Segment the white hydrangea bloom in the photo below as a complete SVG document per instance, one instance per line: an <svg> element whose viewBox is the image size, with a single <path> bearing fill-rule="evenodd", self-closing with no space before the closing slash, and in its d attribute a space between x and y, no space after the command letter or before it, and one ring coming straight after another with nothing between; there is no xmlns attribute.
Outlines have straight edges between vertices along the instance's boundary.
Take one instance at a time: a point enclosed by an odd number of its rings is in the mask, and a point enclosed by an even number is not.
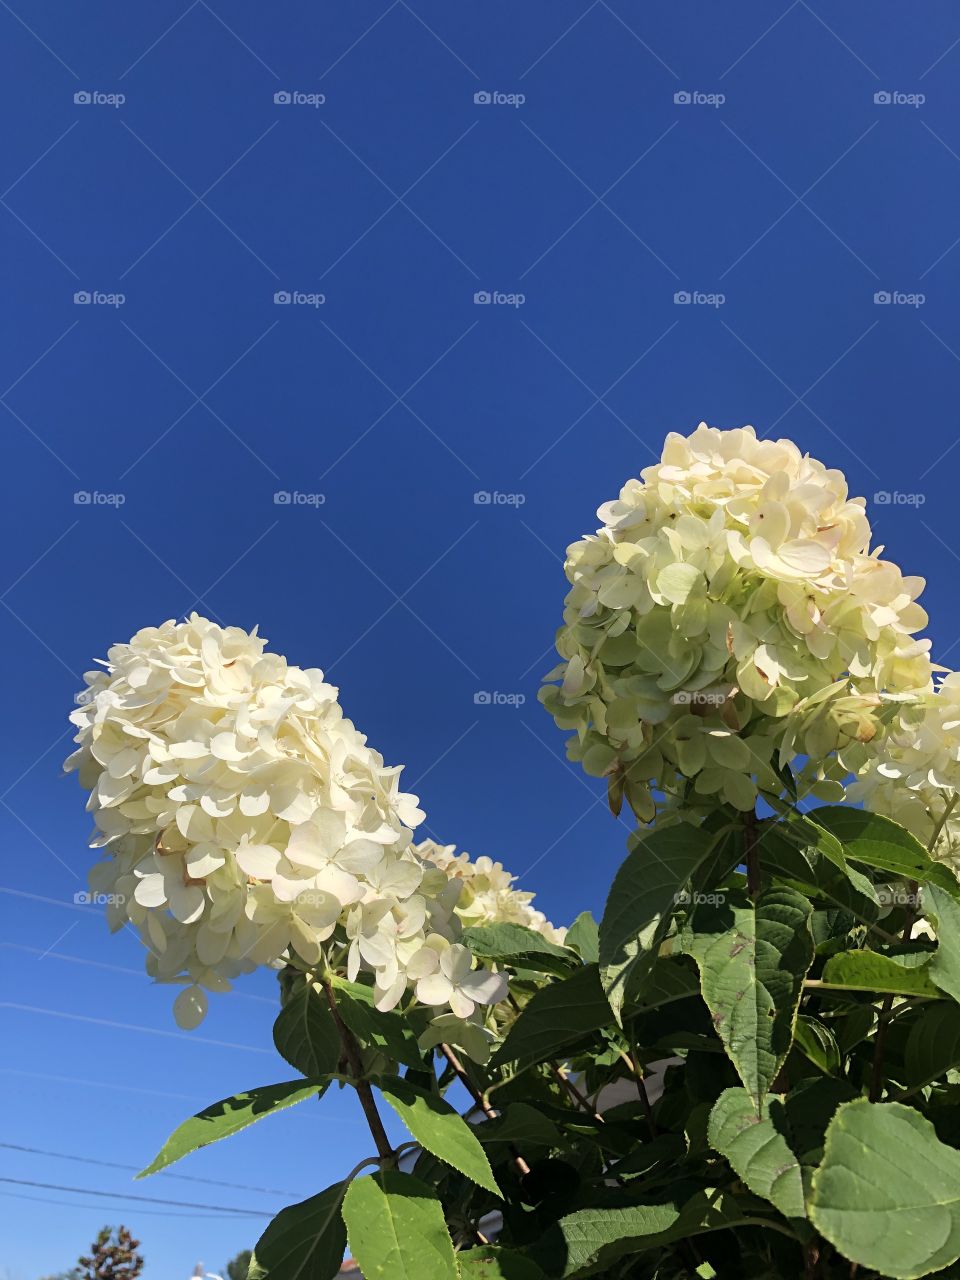
<svg viewBox="0 0 960 1280"><path fill-rule="evenodd" d="M811 762L805 780L824 799L840 798L847 765L836 762L836 751L873 739L880 726L881 695L927 689L931 680L929 641L914 639L927 617L915 600L924 585L869 549L870 529L862 499L850 499L843 475L806 456L790 440L759 440L751 426L725 432L701 424L691 436L668 435L661 460L624 485L619 498L599 508L602 529L569 547L565 568L571 585L557 646L564 661L548 675L540 697L561 728L576 730L569 752L594 776L608 776L615 808L625 793L638 818L648 822L656 812L653 789L663 794L671 807L694 808L701 797L717 795L740 810L752 809L760 787L780 791L774 766L806 754Z"/></svg>
<svg viewBox="0 0 960 1280"><path fill-rule="evenodd" d="M536 894L514 889L516 877L509 874L502 864L484 856L472 860L466 852L455 855L456 845L441 846L429 838L414 846L417 853L440 868L446 876L460 882L462 887L456 909L457 914L467 927L506 922L520 924L540 934L549 941L562 945L567 929L556 927L547 920L544 914L530 905Z"/></svg>
<svg viewBox="0 0 960 1280"><path fill-rule="evenodd" d="M186 622L145 629L110 650L103 671L91 672L72 718L79 747L64 767L77 770L96 824L91 843L107 855L91 872L91 889L110 896L109 917L113 930L132 924L148 948L147 971L159 981L188 984L174 1004L180 1026L196 1027L206 1013L205 990L224 991L238 974L298 957L307 967L320 961L322 944L343 950L351 978L361 970L374 974L377 1006L390 1009L418 982L405 966L433 938L455 945L462 929L455 908L460 887L414 850L411 829L423 819L416 797L399 791L399 767L388 767L342 712L334 689L317 669L302 669L269 652L257 633L222 627L193 613ZM481 970L466 982L492 1001L506 995L503 980Z"/></svg>
<svg viewBox="0 0 960 1280"><path fill-rule="evenodd" d="M948 863L960 877L960 673L949 673L934 692L927 693L917 704L902 707L896 725L887 734L878 753L871 755L850 791L850 799L863 802L867 809L892 818L912 832L938 860Z"/></svg>

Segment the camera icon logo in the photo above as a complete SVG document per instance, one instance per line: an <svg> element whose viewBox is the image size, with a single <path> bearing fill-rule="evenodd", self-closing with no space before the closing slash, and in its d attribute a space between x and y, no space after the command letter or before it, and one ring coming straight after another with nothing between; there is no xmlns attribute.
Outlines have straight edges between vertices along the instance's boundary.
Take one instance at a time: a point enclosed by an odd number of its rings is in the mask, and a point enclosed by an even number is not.
<svg viewBox="0 0 960 1280"><path fill-rule="evenodd" d="M74 293L73 298L74 305L89 305L92 301L92 294L88 291L82 290Z"/></svg>
<svg viewBox="0 0 960 1280"><path fill-rule="evenodd" d="M888 491L877 491L874 495L874 503L878 505L889 505L891 502L891 493Z"/></svg>
<svg viewBox="0 0 960 1280"><path fill-rule="evenodd" d="M689 105L692 100L690 91L678 91L674 93L673 98L674 103L678 105Z"/></svg>
<svg viewBox="0 0 960 1280"><path fill-rule="evenodd" d="M491 694L487 691L476 691L473 696L473 701L475 705L488 705L492 702Z"/></svg>
<svg viewBox="0 0 960 1280"><path fill-rule="evenodd" d="M474 305L487 305L492 303L492 296L490 292L483 290L474 293L473 298Z"/></svg>
<svg viewBox="0 0 960 1280"><path fill-rule="evenodd" d="M88 91L76 91L73 96L73 102L78 105L89 105L92 100L91 93Z"/></svg>
<svg viewBox="0 0 960 1280"><path fill-rule="evenodd" d="M275 292L273 298L275 305L289 305L292 301L292 296L289 291L281 290Z"/></svg>
<svg viewBox="0 0 960 1280"><path fill-rule="evenodd" d="M690 292L686 291L676 291L673 298L674 304L681 305L687 305L691 303L692 299Z"/></svg>
<svg viewBox="0 0 960 1280"><path fill-rule="evenodd" d="M288 91L278 91L274 93L273 98L274 103L278 105L289 105L292 100L291 93Z"/></svg>
<svg viewBox="0 0 960 1280"><path fill-rule="evenodd" d="M492 101L492 94L488 91L479 91L474 93L473 98L474 104L479 105L489 105Z"/></svg>
<svg viewBox="0 0 960 1280"><path fill-rule="evenodd" d="M78 891L73 896L74 903L80 905L89 905L92 901L92 895L86 891Z"/></svg>
<svg viewBox="0 0 960 1280"><path fill-rule="evenodd" d="M276 491L273 496L274 505L290 505L293 497L289 491Z"/></svg>
<svg viewBox="0 0 960 1280"><path fill-rule="evenodd" d="M888 291L882 290L874 293L873 300L875 305L889 305L892 301L892 294Z"/></svg>
<svg viewBox="0 0 960 1280"><path fill-rule="evenodd" d="M473 500L475 505L490 505L492 501L492 494L488 491L478 491L474 493Z"/></svg>
<svg viewBox="0 0 960 1280"><path fill-rule="evenodd" d="M90 491L76 491L73 496L73 501L75 505L90 505L92 501L92 496Z"/></svg>
<svg viewBox="0 0 960 1280"><path fill-rule="evenodd" d="M877 105L889 105L892 101L892 94L888 91L876 91L873 96L873 102Z"/></svg>

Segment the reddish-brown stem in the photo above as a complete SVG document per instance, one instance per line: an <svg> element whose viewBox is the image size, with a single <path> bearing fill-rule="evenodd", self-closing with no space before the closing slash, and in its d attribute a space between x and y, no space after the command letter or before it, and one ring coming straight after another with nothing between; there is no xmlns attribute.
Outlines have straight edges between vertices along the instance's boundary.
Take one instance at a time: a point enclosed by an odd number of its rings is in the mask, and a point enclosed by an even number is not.
<svg viewBox="0 0 960 1280"><path fill-rule="evenodd" d="M394 1162L395 1155L379 1114L369 1081L365 1078L359 1046L353 1034L342 1020L332 986L325 978L322 984L340 1038L344 1056L381 1161Z"/></svg>
<svg viewBox="0 0 960 1280"><path fill-rule="evenodd" d="M449 1044L443 1043L439 1047L441 1052L460 1081L487 1119L496 1119L498 1114L491 1106L479 1089L470 1078L458 1056ZM521 1176L530 1173L530 1167L511 1143L510 1150L516 1167Z"/></svg>

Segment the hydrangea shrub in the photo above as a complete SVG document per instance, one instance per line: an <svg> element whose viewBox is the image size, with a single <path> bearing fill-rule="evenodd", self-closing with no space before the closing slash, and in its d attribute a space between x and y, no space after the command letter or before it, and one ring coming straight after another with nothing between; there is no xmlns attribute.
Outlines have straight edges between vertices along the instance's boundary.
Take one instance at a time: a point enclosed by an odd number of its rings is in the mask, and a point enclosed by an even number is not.
<svg viewBox="0 0 960 1280"><path fill-rule="evenodd" d="M142 1177L279 1110L334 1089L354 1090L370 1133L371 1156L326 1189L309 1186L267 1226L251 1257L249 1280L333 1280L348 1249L365 1275L390 1280L800 1280L960 1277L960 677L932 663L921 586L873 547L863 499L849 497L844 477L784 441L700 426L690 437L668 436L662 458L600 509L601 530L570 547L560 657L540 696L589 776L604 778L613 812L636 819L599 923L587 912L554 927L499 861L414 837L424 813L344 714L320 671L291 666L256 635L196 617L145 630L110 651L73 712L78 749L68 762L89 794L99 861L90 885L110 897L110 926L139 934L153 978L182 985L174 1013L186 1029L202 1018L207 998L261 965L278 972L275 1044L289 1077L215 1103L176 1129ZM323 1113L309 1107L302 1123L323 1141Z"/></svg>

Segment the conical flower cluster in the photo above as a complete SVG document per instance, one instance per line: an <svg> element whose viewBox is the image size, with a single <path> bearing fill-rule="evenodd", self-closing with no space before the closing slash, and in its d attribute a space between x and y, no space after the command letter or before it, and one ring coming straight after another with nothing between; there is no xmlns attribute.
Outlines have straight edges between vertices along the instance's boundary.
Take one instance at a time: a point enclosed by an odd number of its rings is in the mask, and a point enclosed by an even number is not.
<svg viewBox="0 0 960 1280"><path fill-rule="evenodd" d="M411 831L423 818L415 797L399 790L400 767L388 767L341 711L337 689L325 682L321 671L290 665L255 633L218 625L195 614L185 622L140 630L130 642L111 647L102 671L90 673L73 715L79 747L65 766L77 770L96 824L91 843L106 855L91 873L91 889L108 896L111 927L134 926L149 949L147 969L158 980L186 984L174 1007L180 1025L195 1026L206 1013L206 990L223 990L242 971L292 961L315 966L323 948L338 948L351 978L362 970L373 974L378 1007L390 1008L438 967L440 956L456 973L456 997L440 1000L428 983L422 992L425 1004L451 1006L461 1017L506 995L502 978L475 968L471 954L457 942L462 928L455 910L461 885L415 851Z"/></svg>
<svg viewBox="0 0 960 1280"><path fill-rule="evenodd" d="M590 774L609 777L614 808L625 795L640 820L651 821L660 805L693 809L707 797L718 797L743 811L753 809L759 789L780 792L779 765L806 755L804 786L826 799L839 799L848 767L836 758L848 745L872 741L882 726L882 695L906 695L931 688L930 642L914 638L927 619L916 599L924 585L870 549L871 534L863 499L850 499L842 474L803 454L788 440L760 440L750 427L721 432L701 424L691 436L668 435L661 459L597 512L603 527L569 548L565 568L571 586L556 646L564 661L549 674L540 698L561 727L575 732L568 749Z"/></svg>

